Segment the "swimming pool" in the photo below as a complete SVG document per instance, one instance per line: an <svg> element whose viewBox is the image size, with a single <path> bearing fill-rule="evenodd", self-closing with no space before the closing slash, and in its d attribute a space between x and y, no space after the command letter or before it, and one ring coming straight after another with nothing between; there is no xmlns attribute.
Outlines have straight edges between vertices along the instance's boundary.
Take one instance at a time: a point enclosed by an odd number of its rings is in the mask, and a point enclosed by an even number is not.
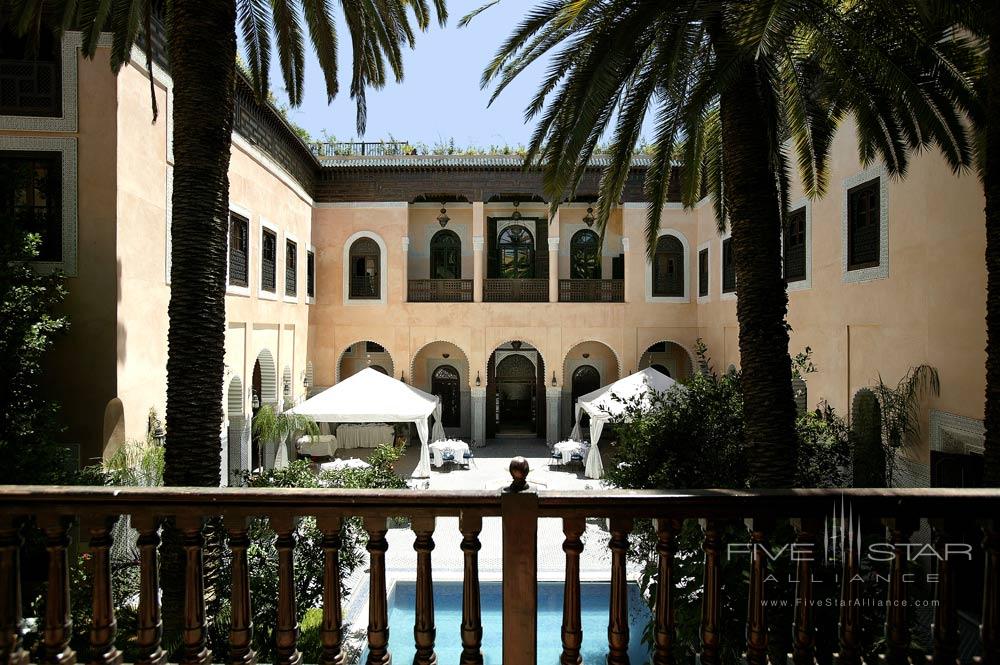
<svg viewBox="0 0 1000 665"><path fill-rule="evenodd" d="M434 592L436 639L436 652L440 663L457 663L461 652L462 582L434 582ZM608 608L610 588L608 583L581 583L581 596L583 639L582 654L584 663L604 663L607 651ZM538 665L557 664L561 651L561 638L563 582L538 582ZM389 596L388 614L390 630L389 647L395 663L411 662L414 654L413 630L415 598L415 582L397 582ZM481 607L483 630L482 651L485 665L498 664L502 662L502 595L500 582L481 582ZM642 633L650 618L650 611L636 585L629 584L630 647L629 653L632 664L648 661L649 649L642 642Z"/></svg>

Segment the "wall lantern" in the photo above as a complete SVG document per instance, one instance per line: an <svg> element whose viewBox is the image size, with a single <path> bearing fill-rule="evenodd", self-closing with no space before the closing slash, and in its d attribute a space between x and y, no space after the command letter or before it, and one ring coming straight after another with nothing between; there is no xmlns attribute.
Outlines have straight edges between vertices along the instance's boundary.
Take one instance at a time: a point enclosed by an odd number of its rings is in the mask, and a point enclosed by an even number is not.
<svg viewBox="0 0 1000 665"><path fill-rule="evenodd" d="M511 342L511 345L512 349L516 350L520 350L522 346L522 342L516 340Z"/></svg>
<svg viewBox="0 0 1000 665"><path fill-rule="evenodd" d="M517 220L521 219L521 214L518 209L519 201L514 200L513 205L514 209L510 216L512 220Z"/></svg>
<svg viewBox="0 0 1000 665"><path fill-rule="evenodd" d="M437 220L442 228L444 228L450 220L450 218L447 214L446 208L444 206L444 202L442 202L439 217L438 215Z"/></svg>
<svg viewBox="0 0 1000 665"><path fill-rule="evenodd" d="M551 383L553 387L557 386L557 379L556 374L557 373L553 372Z"/></svg>
<svg viewBox="0 0 1000 665"><path fill-rule="evenodd" d="M442 356L444 359L448 359L450 357L450 353L443 353Z"/></svg>
<svg viewBox="0 0 1000 665"><path fill-rule="evenodd" d="M583 217L583 221L588 227L592 227L596 220L593 214L593 208L588 206L587 210L587 214Z"/></svg>
<svg viewBox="0 0 1000 665"><path fill-rule="evenodd" d="M400 377L401 382L405 384L407 383L406 379L405 372L402 372L401 375L401 379Z"/></svg>
<svg viewBox="0 0 1000 665"><path fill-rule="evenodd" d="M252 400L252 409L257 410L261 407L259 395L257 393L253 393Z"/></svg>
<svg viewBox="0 0 1000 665"><path fill-rule="evenodd" d="M477 371L477 375L475 380L475 384L477 387L481 386L481 382L480 373L481 372Z"/></svg>
<svg viewBox="0 0 1000 665"><path fill-rule="evenodd" d="M584 359L588 359L590 356L591 355L587 352L586 352L582 354L582 356Z"/></svg>

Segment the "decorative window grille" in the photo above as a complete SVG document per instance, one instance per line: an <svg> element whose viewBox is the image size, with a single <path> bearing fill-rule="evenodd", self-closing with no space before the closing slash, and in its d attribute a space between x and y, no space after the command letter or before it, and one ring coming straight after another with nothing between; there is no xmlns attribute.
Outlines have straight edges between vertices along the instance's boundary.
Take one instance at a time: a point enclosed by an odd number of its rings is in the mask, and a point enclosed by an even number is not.
<svg viewBox="0 0 1000 665"><path fill-rule="evenodd" d="M588 229L583 229L576 232L572 237L570 243L571 279L601 279L600 239L597 233Z"/></svg>
<svg viewBox="0 0 1000 665"><path fill-rule="evenodd" d="M262 233L261 278L261 288L266 291L274 293L276 289L276 234L268 229L264 229Z"/></svg>
<svg viewBox="0 0 1000 665"><path fill-rule="evenodd" d="M878 266L880 259L880 179L875 179L851 189L848 193L848 270L854 270Z"/></svg>
<svg viewBox="0 0 1000 665"><path fill-rule="evenodd" d="M231 212L229 226L229 285L244 287L248 287L248 236L249 226L248 219Z"/></svg>
<svg viewBox="0 0 1000 665"><path fill-rule="evenodd" d="M37 50L31 48L28 37L17 37L8 28L0 31L0 115L47 117L58 117L61 113L61 75L59 42L51 32L43 29L39 32Z"/></svg>
<svg viewBox="0 0 1000 665"><path fill-rule="evenodd" d="M313 251L307 251L307 270L306 274L307 280L307 296L311 298L315 298L315 255Z"/></svg>
<svg viewBox="0 0 1000 665"><path fill-rule="evenodd" d="M363 237L353 243L350 250L350 273L349 294L351 299L371 299L376 300L380 298L380 249L377 243L371 238Z"/></svg>
<svg viewBox="0 0 1000 665"><path fill-rule="evenodd" d="M294 297L297 293L297 245L294 241L286 240L285 275L285 295Z"/></svg>
<svg viewBox="0 0 1000 665"><path fill-rule="evenodd" d="M788 217L784 231L783 254L785 280L789 283L806 279L806 211L804 207L791 212Z"/></svg>
<svg viewBox="0 0 1000 665"><path fill-rule="evenodd" d="M709 290L709 251L707 247L699 251L699 297L704 297L708 296Z"/></svg>
<svg viewBox="0 0 1000 665"><path fill-rule="evenodd" d="M722 267L723 271L722 278L722 293L734 293L736 289L736 277L735 266L731 238L727 238L722 241Z"/></svg>
<svg viewBox="0 0 1000 665"><path fill-rule="evenodd" d="M652 274L652 295L658 297L684 297L684 251L682 243L674 236L665 235L658 239L653 259Z"/></svg>
<svg viewBox="0 0 1000 665"><path fill-rule="evenodd" d="M11 228L40 236L37 260L58 262L62 260L61 156L59 152L5 152L0 153L0 213L3 232L8 233Z"/></svg>

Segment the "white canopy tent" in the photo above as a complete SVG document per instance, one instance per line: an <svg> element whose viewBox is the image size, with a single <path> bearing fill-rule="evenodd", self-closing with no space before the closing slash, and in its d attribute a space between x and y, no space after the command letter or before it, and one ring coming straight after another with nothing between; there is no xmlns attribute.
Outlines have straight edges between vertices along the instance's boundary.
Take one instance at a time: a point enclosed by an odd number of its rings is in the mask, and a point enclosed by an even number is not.
<svg viewBox="0 0 1000 665"><path fill-rule="evenodd" d="M289 412L309 416L318 422L337 423L412 422L416 425L421 444L420 460L414 472L413 477L429 477L430 463L429 443L446 438L441 422L441 407L439 398L408 385L371 368L366 368L360 372L342 381L292 408ZM433 431L429 433L429 419L434 416Z"/></svg>
<svg viewBox="0 0 1000 665"><path fill-rule="evenodd" d="M575 423L571 436L574 440L581 440L580 425L581 418L584 413L590 417L590 447L586 458L585 475L589 478L597 479L603 477L603 465L598 448L598 442L605 424L613 417L624 412L628 405L638 400L640 405L648 405L651 392L665 392L676 386L680 389L684 388L671 378L652 368L646 368L578 398L575 407Z"/></svg>

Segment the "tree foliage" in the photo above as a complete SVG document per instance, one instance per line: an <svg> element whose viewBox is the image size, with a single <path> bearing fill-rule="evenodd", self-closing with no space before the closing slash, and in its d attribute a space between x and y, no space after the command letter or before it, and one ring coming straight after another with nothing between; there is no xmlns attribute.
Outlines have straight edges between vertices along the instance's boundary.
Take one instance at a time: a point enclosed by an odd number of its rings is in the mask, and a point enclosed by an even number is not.
<svg viewBox="0 0 1000 665"><path fill-rule="evenodd" d="M37 256L40 240L38 236L21 232L16 225L5 225L0 238L0 377L0 457L5 461L0 470L0 484L64 482L73 471L74 462L66 448L56 442L61 430L58 405L46 397L43 389L45 360L55 341L68 328L68 318L57 312L66 295L63 277L57 273L42 274L32 266L31 260Z"/></svg>

